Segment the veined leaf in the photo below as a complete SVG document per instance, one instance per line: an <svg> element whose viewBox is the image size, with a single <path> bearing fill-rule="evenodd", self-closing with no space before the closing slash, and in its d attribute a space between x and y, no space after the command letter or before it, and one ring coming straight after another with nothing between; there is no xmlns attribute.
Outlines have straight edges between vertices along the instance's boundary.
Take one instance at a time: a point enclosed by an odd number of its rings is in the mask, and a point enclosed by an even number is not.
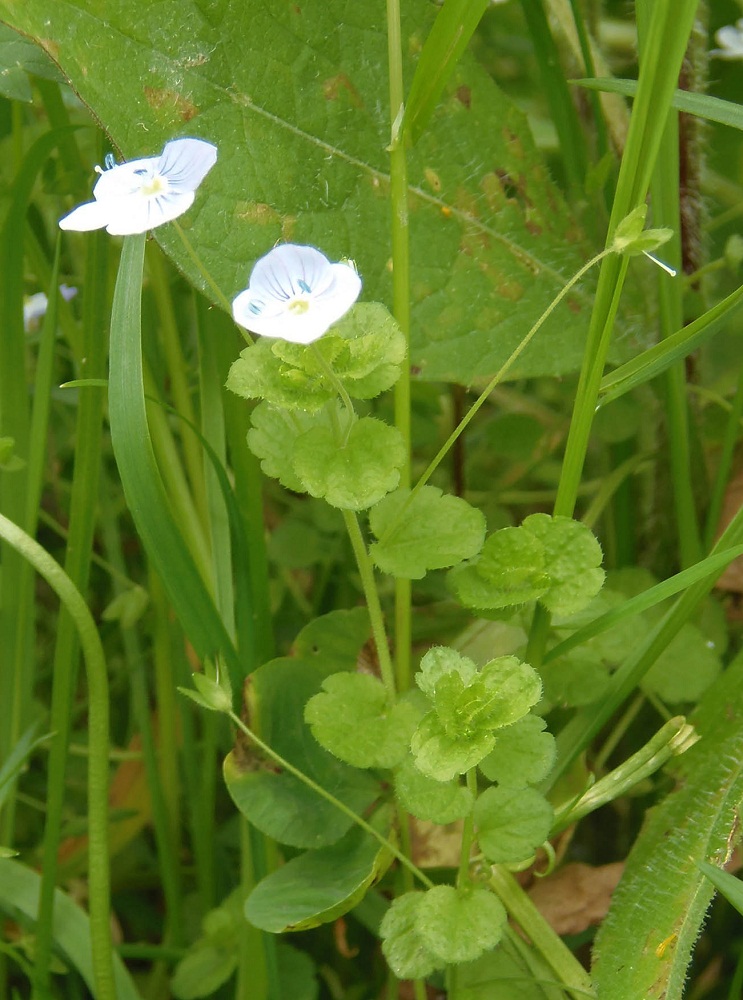
<svg viewBox="0 0 743 1000"><path fill-rule="evenodd" d="M338 10L321 0L279 5L272 0L167 0L159 4L136 0L103 8L84 0L49 5L48 0L0 0L0 17L50 50L77 92L107 129L116 148L127 158L155 154L175 135L199 135L219 145L219 159L183 223L199 258L227 297L245 288L252 263L280 239L316 245L333 259L354 258L364 280L364 300L391 301L388 153L390 130L386 103L387 53L385 5L379 0ZM409 156L413 320L412 361L422 378L467 382L496 372L568 279L594 252L536 151L525 116L503 94L475 60L465 53L454 69L428 127ZM577 368L583 351L589 296L584 285L569 296L570 323L559 309L511 369L511 377L563 373ZM402 46L409 80L436 12L428 0L410 0L404 6ZM209 290L173 226L157 229L157 239L196 285Z"/></svg>

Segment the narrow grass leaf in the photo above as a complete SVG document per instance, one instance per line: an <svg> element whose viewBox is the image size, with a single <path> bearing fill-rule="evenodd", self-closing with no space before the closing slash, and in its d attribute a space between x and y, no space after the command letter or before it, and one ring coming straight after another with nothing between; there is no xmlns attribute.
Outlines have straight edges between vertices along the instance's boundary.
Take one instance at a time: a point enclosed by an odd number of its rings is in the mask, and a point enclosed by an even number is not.
<svg viewBox="0 0 743 1000"><path fill-rule="evenodd" d="M90 941L91 935L89 918L82 908L60 889L56 889L54 895L54 912L53 935L54 942L72 966L79 972L95 997L96 991ZM24 924L33 926L36 919L41 876L20 862L0 858L0 910ZM112 954L114 981L118 1000L140 1000L140 994L121 960L114 950Z"/></svg>
<svg viewBox="0 0 743 1000"><path fill-rule="evenodd" d="M681 90L676 90L672 98L672 107L681 112L693 115L724 125L743 130L743 105L709 95ZM572 83L590 90L614 93L635 98L638 83L634 80L603 78L595 79L578 79Z"/></svg>
<svg viewBox="0 0 743 1000"><path fill-rule="evenodd" d="M687 356L718 331L722 325L732 317L743 301L743 284L715 306L691 323L671 335L661 342L615 370L602 379L600 390L601 405L605 405L665 371L677 361Z"/></svg>
<svg viewBox="0 0 743 1000"><path fill-rule="evenodd" d="M432 115L445 86L489 4L489 0L446 0L435 21L421 52L410 89L401 130L415 144L419 139Z"/></svg>
<svg viewBox="0 0 743 1000"><path fill-rule="evenodd" d="M149 557L164 582L168 595L188 637L200 657L214 657L218 652L225 656L236 687L242 681L240 661L204 582L173 518L152 448L145 406L141 345L141 291L145 236L125 238L112 309L109 387L109 407L112 442L128 505Z"/></svg>

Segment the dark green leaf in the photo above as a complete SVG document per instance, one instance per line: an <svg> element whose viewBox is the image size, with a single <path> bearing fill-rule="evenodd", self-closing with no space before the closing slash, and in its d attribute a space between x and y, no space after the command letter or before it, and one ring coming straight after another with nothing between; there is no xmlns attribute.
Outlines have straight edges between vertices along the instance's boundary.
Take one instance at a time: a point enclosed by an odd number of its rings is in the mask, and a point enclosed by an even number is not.
<svg viewBox="0 0 743 1000"><path fill-rule="evenodd" d="M379 785L367 774L342 763L317 744L303 718L306 702L319 691L323 673L322 668L296 658L273 660L251 674L249 702L256 717L259 736L282 756L356 812L362 813L380 793ZM335 842L348 830L353 821L291 774L277 773L274 765L254 756L249 746L242 743L225 759L224 774L227 787L238 808L258 829L282 843L298 847L317 847Z"/></svg>
<svg viewBox="0 0 743 1000"><path fill-rule="evenodd" d="M347 912L362 898L368 888L382 876L393 857L378 841L355 826L335 845L307 852L293 859L263 879L250 894L245 907L246 918L256 927L274 933L311 928L333 920Z"/></svg>

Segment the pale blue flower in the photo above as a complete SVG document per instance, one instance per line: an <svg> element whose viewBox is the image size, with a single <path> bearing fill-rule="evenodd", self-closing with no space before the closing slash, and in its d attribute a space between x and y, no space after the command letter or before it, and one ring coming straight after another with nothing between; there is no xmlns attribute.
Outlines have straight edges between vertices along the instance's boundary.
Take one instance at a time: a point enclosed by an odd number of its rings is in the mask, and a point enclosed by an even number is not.
<svg viewBox="0 0 743 1000"><path fill-rule="evenodd" d="M60 220L59 225L64 230L88 231L105 227L111 235L125 235L141 233L177 218L193 204L196 189L217 160L217 148L209 142L195 138L184 138L168 142L160 156L135 160L112 166L106 157L106 169L96 168L100 176L93 190L94 201L82 204Z"/></svg>
<svg viewBox="0 0 743 1000"><path fill-rule="evenodd" d="M320 337L351 308L361 292L361 280L354 266L346 262L332 263L318 250L310 246L284 244L276 247L258 261L252 270L248 288L233 299L233 315L239 325L257 334L307 345Z"/></svg>
<svg viewBox="0 0 743 1000"><path fill-rule="evenodd" d="M739 19L735 26L731 25L727 25L719 29L715 34L715 40L721 48L710 51L710 55L725 60L738 60L743 59L743 19Z"/></svg>
<svg viewBox="0 0 743 1000"><path fill-rule="evenodd" d="M24 329L28 332L32 332L37 329L47 310L48 306L47 296L43 291L24 298L23 309L23 315ZM69 301L77 295L78 288L61 283L59 287L60 293L65 300Z"/></svg>

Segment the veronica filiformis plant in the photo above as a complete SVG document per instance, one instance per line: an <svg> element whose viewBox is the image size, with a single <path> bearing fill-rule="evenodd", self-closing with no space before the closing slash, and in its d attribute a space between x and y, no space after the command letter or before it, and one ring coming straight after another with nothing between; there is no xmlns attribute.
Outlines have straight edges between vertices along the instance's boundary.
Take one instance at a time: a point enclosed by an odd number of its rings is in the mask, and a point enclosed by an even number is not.
<svg viewBox="0 0 743 1000"><path fill-rule="evenodd" d="M112 235L129 235L142 233L179 217L193 204L196 190L217 160L217 149L213 144L197 138L183 138L168 142L159 156L138 159L116 165L111 154L106 156L106 169L96 168L100 176L93 190L94 200L80 205L60 220L59 225L64 230L87 231L104 228Z"/></svg>

